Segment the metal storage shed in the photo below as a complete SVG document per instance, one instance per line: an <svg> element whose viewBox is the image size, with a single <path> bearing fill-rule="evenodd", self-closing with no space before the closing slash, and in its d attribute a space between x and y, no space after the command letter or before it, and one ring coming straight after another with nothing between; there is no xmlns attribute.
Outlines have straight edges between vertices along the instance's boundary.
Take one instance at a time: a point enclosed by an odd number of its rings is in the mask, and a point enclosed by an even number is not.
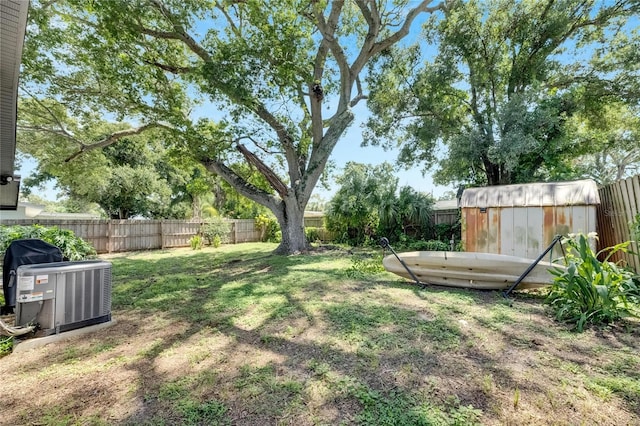
<svg viewBox="0 0 640 426"><path fill-rule="evenodd" d="M503 254L534 259L538 257L552 241L556 234L596 232L596 206L600 201L596 184L592 179L566 182L522 184L465 189L460 200L462 224L462 238L466 251Z"/></svg>

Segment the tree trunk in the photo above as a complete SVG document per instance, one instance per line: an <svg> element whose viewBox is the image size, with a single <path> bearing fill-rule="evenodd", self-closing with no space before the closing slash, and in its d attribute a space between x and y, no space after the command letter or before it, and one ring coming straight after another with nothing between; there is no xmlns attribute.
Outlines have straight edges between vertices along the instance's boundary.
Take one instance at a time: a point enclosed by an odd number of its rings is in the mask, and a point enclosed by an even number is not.
<svg viewBox="0 0 640 426"><path fill-rule="evenodd" d="M307 241L304 229L304 208L301 208L294 197L290 196L285 199L281 205L282 209L279 211L274 211L282 233L282 239L280 244L273 253L277 254L293 254L307 251L310 247Z"/></svg>

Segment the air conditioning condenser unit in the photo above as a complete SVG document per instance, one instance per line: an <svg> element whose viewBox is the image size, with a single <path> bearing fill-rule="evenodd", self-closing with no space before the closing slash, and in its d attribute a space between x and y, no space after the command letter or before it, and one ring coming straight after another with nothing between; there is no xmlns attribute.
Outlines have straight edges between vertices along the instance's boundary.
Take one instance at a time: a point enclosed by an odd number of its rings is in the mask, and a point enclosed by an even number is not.
<svg viewBox="0 0 640 426"><path fill-rule="evenodd" d="M15 322L16 326L38 325L37 336L45 336L110 321L111 317L111 263L98 260L59 262L18 266L16 274L16 299Z"/></svg>

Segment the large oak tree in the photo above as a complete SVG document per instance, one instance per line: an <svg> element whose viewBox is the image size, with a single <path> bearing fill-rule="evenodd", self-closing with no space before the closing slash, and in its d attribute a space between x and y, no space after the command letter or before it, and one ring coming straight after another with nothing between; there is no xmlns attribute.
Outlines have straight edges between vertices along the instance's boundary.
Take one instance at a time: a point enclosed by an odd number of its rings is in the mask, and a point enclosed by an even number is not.
<svg viewBox="0 0 640 426"><path fill-rule="evenodd" d="M96 110L139 124L139 128L161 125L173 129L176 144L182 144L185 152L196 157L209 171L222 177L243 195L271 209L282 228L282 241L277 252L291 253L308 248L303 229L303 212L337 142L354 119L351 107L366 98L366 89L360 82L368 62L407 36L418 16L444 10L448 1L286 0L213 0L70 0L32 3L24 61L23 83L35 96L56 98L79 117ZM239 164L248 164L263 175L270 186L266 189L254 186L235 170ZM68 157L117 141L106 136L100 141L78 141L77 151Z"/></svg>

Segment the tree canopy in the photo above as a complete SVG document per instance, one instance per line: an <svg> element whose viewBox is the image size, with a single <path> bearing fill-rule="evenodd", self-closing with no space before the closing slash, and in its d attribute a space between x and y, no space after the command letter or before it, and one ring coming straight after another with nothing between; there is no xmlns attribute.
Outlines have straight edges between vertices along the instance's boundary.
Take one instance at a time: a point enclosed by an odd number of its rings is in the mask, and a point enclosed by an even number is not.
<svg viewBox="0 0 640 426"><path fill-rule="evenodd" d="M372 89L368 104L374 113L368 123L366 138L369 143L402 146L399 161L408 166L436 167L435 182L440 183L502 184L533 181L568 170L577 156L589 153L593 146L569 133L568 121L574 116L590 114L616 102L637 103L639 74L637 16L640 6L636 0L620 0L608 2L573 0L521 1L517 0L471 0L447 9L444 20L429 22L425 28L425 45L392 49L375 63L382 72L371 74L369 85ZM435 49L438 53L425 61L425 46ZM441 143L446 153L439 156L437 150Z"/></svg>
<svg viewBox="0 0 640 426"><path fill-rule="evenodd" d="M580 143L591 147L589 153L575 159L574 167L581 174L595 180L598 184L605 185L633 175L640 172L640 108L634 108L620 102L609 102L600 110L598 114L585 117L581 115L574 118L570 126L570 132Z"/></svg>
<svg viewBox="0 0 640 426"><path fill-rule="evenodd" d="M70 0L53 2L33 2L25 46L23 84L37 99L56 99L81 120L99 111L134 124L133 132L162 127L173 134L174 143L236 189L242 195L272 210L282 228L282 243L277 251L289 253L308 248L303 229L303 212L337 142L354 119L351 108L366 97L366 88L361 78L369 61L407 36L418 16L444 10L447 1L301 1L294 0L205 2L198 0L150 0L128 1L98 0ZM78 143L78 154L116 141L115 134ZM243 164L259 172L268 186L263 188L247 180L239 169Z"/></svg>
<svg viewBox="0 0 640 426"><path fill-rule="evenodd" d="M86 118L83 123L70 116L62 104L51 100L40 100L32 98L23 98L20 102L21 113L18 122L18 139L21 152L39 160L36 173L24 181L27 194L32 189L55 177L57 186L71 203L97 203L109 217L124 219L136 216L153 218L184 217L188 208L180 203L180 195L176 190L189 176L172 162L167 152L165 134L150 130L139 135L127 130L128 126L124 123L116 124L103 121L96 114ZM64 161L77 152L78 146L88 140L103 140L105 135L119 135L117 144L107 145L102 150L93 150L71 161Z"/></svg>

